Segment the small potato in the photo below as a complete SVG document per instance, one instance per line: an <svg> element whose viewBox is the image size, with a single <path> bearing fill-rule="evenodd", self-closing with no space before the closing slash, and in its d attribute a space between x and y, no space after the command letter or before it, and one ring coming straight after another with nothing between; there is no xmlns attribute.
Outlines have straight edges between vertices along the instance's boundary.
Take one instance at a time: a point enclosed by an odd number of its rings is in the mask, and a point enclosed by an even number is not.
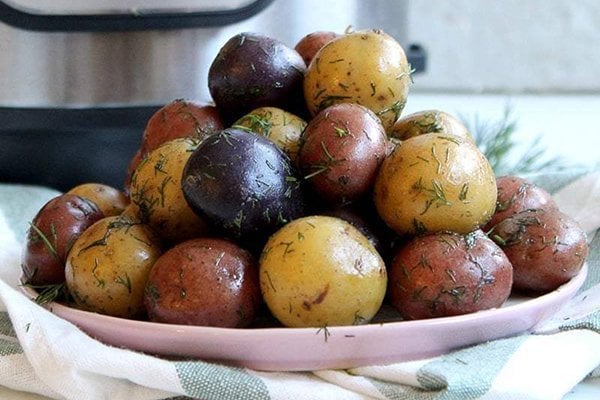
<svg viewBox="0 0 600 400"><path fill-rule="evenodd" d="M306 126L306 121L299 117L293 114L276 107L262 107L252 111L241 118L233 124L233 128L239 128L246 129L254 133L259 134L269 139L288 155L294 164L296 164L298 156L300 138Z"/></svg>
<svg viewBox="0 0 600 400"><path fill-rule="evenodd" d="M418 319L465 314L501 306L510 295L512 282L513 270L510 262L501 249L480 230L464 235L453 233L436 233L418 237L401 247L392 261L390 273L390 296L392 304L406 319Z"/></svg>
<svg viewBox="0 0 600 400"><path fill-rule="evenodd" d="M450 231L467 234L485 224L491 217L496 206L497 190L493 170L485 157L471 141L454 136L439 134L428 134L413 137L404 141L395 148L394 152L383 161L375 182L374 191L374 200L378 213L388 226L400 234L420 234L429 232Z"/></svg>
<svg viewBox="0 0 600 400"><path fill-rule="evenodd" d="M338 218L323 216L309 216L292 221L271 236L264 248L260 260L260 285L264 300L274 316L284 325L290 327L320 327L368 323L380 308L386 291L387 279L386 269L383 261L366 237L350 224Z"/></svg>
<svg viewBox="0 0 600 400"><path fill-rule="evenodd" d="M138 219L142 222L147 222L160 236L163 240L169 243L175 243L203 235L207 232L207 224L192 211L184 197L181 184L182 173L189 158L199 143L197 139L189 138L179 138L165 143L154 150L139 164L132 178L130 189L130 196L134 214L137 210ZM130 209L127 215L131 215Z"/></svg>
<svg viewBox="0 0 600 400"><path fill-rule="evenodd" d="M556 209L523 211L505 219L495 226L489 235L504 251L514 267L514 288L522 291L541 292L548 292L567 282L580 271L589 252L585 233L574 219Z"/></svg>
<svg viewBox="0 0 600 400"><path fill-rule="evenodd" d="M216 107L212 105L198 103L190 100L176 99L162 107L153 114L148 121L144 131L141 146L142 157L166 142L178 138L192 137L201 140L206 137L223 129L224 124Z"/></svg>
<svg viewBox="0 0 600 400"><path fill-rule="evenodd" d="M90 226L104 216L95 203L73 194L63 194L48 201L39 211L32 221L27 236L22 261L22 267L25 283L37 286L42 286L61 283L65 281L65 263L68 253L76 239Z"/></svg>
<svg viewBox="0 0 600 400"><path fill-rule="evenodd" d="M389 132L389 136L401 140L405 140L412 137L424 134L433 133L438 133L456 136L469 140L474 140L465 125L459 120L450 114L439 110L424 110L403 117L396 121Z"/></svg>
<svg viewBox="0 0 600 400"><path fill-rule="evenodd" d="M339 203L355 200L371 189L379 166L387 154L389 143L383 127L374 113L365 107L350 103L343 103L329 106L309 122L304 132L299 153L298 163L305 177L316 192L322 197L333 203Z"/></svg>
<svg viewBox="0 0 600 400"><path fill-rule="evenodd" d="M130 195L130 191L131 181L134 173L138 166L143 160L142 150L138 149L134 154L130 160L127 167L124 183L124 193L128 198Z"/></svg>
<svg viewBox="0 0 600 400"><path fill-rule="evenodd" d="M91 201L97 205L105 216L113 216L121 214L129 203L127 196L121 191L111 186L99 183L84 183L71 189L66 193L74 194Z"/></svg>
<svg viewBox="0 0 600 400"><path fill-rule="evenodd" d="M181 324L237 328L244 327L252 322L262 301L258 280L258 266L250 254L233 243L222 239L204 238L186 241L169 250L158 259L152 268L145 288L145 304L150 320L158 322Z"/></svg>
<svg viewBox="0 0 600 400"><path fill-rule="evenodd" d="M503 220L522 211L537 209L557 209L558 207L550 194L542 188L519 177L513 176L502 176L496 178L497 188L498 193L496 210L483 230L488 231Z"/></svg>
<svg viewBox="0 0 600 400"><path fill-rule="evenodd" d="M252 32L242 32L231 37L221 48L210 66L208 74L208 85L210 93L225 120L233 122L254 109L267 106L277 107L298 114L302 103L302 84L306 67L302 58L297 51L275 38Z"/></svg>
<svg viewBox="0 0 600 400"><path fill-rule="evenodd" d="M315 31L305 36L296 44L295 49L301 56L308 66L318 51L326 44L340 35L331 31Z"/></svg>
<svg viewBox="0 0 600 400"><path fill-rule="evenodd" d="M67 288L79 308L108 315L126 318L140 317L143 312L143 296L146 280L151 267L161 254L160 240L149 227L119 216L105 217L90 227L77 239L68 255L65 270Z"/></svg>
<svg viewBox="0 0 600 400"><path fill-rule="evenodd" d="M304 96L309 112L313 115L336 103L357 103L371 109L381 120L386 131L391 128L400 115L405 105L411 81L411 70L403 48L395 39L379 30L371 30L348 33L330 41L319 50L308 67L304 81Z"/></svg>

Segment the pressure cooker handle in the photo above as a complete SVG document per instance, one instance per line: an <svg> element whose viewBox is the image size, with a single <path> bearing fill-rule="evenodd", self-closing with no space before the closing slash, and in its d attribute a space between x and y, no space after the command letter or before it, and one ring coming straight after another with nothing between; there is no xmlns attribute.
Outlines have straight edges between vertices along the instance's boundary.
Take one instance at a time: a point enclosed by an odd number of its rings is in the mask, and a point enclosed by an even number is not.
<svg viewBox="0 0 600 400"><path fill-rule="evenodd" d="M81 31L92 32L127 31L160 30L223 26L248 19L266 8L274 0L256 0L248 4L234 9L187 12L156 12L146 13L133 10L128 13L116 14L43 14L30 13L13 7L0 0L0 20L15 27L27 30L53 32Z"/></svg>

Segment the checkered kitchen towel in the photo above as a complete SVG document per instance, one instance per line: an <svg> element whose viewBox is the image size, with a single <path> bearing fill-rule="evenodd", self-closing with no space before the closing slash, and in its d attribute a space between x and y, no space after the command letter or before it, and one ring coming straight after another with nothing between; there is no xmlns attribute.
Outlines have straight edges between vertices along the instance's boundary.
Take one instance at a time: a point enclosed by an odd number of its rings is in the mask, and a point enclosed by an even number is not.
<svg viewBox="0 0 600 400"><path fill-rule="evenodd" d="M383 366L373 366L344 370L331 370L297 373L262 372L230 367L202 361L174 361L104 345L27 299L17 288L20 253L28 222L42 205L57 193L46 189L11 185L0 186L0 386L57 399L161 399L181 396L206 399L461 399L559 399L587 376L600 376L600 217L600 173L570 172L528 177L553 193L563 211L577 219L588 233L591 244L588 278L579 294L554 317L537 328L535 333L485 343L438 357Z"/></svg>

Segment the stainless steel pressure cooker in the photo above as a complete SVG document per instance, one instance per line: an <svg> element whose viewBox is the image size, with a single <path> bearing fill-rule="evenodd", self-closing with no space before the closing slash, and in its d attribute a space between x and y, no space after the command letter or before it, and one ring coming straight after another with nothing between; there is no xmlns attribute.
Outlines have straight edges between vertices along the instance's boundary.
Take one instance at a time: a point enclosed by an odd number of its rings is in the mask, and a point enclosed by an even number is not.
<svg viewBox="0 0 600 400"><path fill-rule="evenodd" d="M417 70L424 69L424 53L420 47L408 44L406 36L406 0L334 0L325 2L313 0L91 0L76 2L68 0L0 0L0 181L47 185L63 191L83 181L97 181L121 187L127 165L139 145L146 121L161 106L177 98L209 102L207 79L208 69L218 50L231 36L242 31L255 31L276 37L292 47L303 36L315 30L343 31L349 26L356 28L382 28L405 46L411 62Z"/></svg>

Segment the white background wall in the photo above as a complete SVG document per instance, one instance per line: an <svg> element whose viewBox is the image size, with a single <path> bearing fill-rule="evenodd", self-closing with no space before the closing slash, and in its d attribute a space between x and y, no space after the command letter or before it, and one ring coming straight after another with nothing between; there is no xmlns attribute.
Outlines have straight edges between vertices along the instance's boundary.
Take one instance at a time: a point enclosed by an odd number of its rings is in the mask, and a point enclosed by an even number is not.
<svg viewBox="0 0 600 400"><path fill-rule="evenodd" d="M583 93L600 93L600 0L451 0L408 0L407 36L411 42L417 42L426 48L429 57L428 71L415 79L414 90L442 90L480 92L485 91L490 92Z"/></svg>

